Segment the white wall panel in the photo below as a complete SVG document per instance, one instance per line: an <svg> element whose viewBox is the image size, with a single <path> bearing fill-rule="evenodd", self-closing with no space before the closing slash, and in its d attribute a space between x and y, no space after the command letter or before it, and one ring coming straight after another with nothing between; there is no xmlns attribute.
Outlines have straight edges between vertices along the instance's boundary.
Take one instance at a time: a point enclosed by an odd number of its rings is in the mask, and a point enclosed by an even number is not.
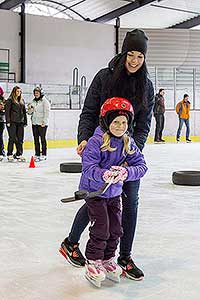
<svg viewBox="0 0 200 300"><path fill-rule="evenodd" d="M26 55L27 69L27 82L56 83L72 83L72 72L75 67L78 67L79 71L79 78L84 75L87 79L87 83L89 83L97 71L101 68L105 67L114 54L114 27L110 25L97 24L88 22L72 21L62 19L58 19L50 17L46 17L27 15L27 27L26 31L27 47Z"/></svg>
<svg viewBox="0 0 200 300"><path fill-rule="evenodd" d="M69 111L65 110L57 111L53 110L50 114L50 119L49 123L47 136L48 140L75 140L77 137L77 128L80 114L80 110L73 110ZM173 111L167 111L165 114L165 124L163 134L163 136L176 136L178 125L178 121L177 114ZM191 132L191 136L200 136L200 111L192 111L190 121ZM28 125L25 129L25 141L31 141L33 140L30 116L28 116ZM150 136L154 137L155 127L155 119L153 116L152 121L150 133ZM4 138L7 142L7 129L4 132ZM183 126L182 132L182 136L186 135L185 134L185 126Z"/></svg>

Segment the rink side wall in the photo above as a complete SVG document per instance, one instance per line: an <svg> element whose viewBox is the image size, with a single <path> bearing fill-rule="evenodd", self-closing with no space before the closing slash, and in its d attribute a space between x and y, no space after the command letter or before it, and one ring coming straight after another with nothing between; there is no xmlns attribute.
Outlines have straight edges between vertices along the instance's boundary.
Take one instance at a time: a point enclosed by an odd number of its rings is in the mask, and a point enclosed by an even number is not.
<svg viewBox="0 0 200 300"><path fill-rule="evenodd" d="M49 143L49 147L57 147L76 146L76 139L78 122L79 120L80 110L61 110L57 111L53 109L50 114L50 118L47 136ZM165 126L163 134L167 141L175 142L175 137L178 125L178 119L176 113L173 111L167 111L165 114ZM200 111L192 111L190 120L191 128L191 135L194 141L200 141ZM32 148L32 139L33 141L31 125L30 116L28 116L28 125L25 129L25 148ZM148 141L151 142L153 141L154 132L155 128L155 120L153 116L152 120L151 129ZM185 127L183 126L182 132L183 140L185 140ZM7 131L5 129L4 134L5 141L7 141Z"/></svg>

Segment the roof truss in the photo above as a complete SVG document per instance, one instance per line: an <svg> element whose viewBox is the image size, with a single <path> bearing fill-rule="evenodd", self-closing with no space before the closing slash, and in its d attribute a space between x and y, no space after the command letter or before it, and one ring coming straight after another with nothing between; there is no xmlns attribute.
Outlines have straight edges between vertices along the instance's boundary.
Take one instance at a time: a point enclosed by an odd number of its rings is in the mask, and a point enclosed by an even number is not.
<svg viewBox="0 0 200 300"><path fill-rule="evenodd" d="M131 3L114 10L113 11L99 17L91 21L96 22L106 22L121 16L122 15L130 12L134 10L142 7L151 3L155 1L156 0L135 0L135 1Z"/></svg>

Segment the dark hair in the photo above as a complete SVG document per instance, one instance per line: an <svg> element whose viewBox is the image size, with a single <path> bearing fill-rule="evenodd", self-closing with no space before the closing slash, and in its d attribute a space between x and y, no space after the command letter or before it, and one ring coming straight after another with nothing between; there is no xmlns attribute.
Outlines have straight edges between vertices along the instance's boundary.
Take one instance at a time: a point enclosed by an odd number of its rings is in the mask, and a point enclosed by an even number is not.
<svg viewBox="0 0 200 300"><path fill-rule="evenodd" d="M125 65L127 54L128 53L124 54L123 54L114 67L113 72L111 79L107 81L106 90L107 98L113 97L115 96L127 98L129 101L130 91L129 93L130 90L135 88L135 92L134 96L136 100L137 101L143 104L144 107L147 107L147 81L148 71L147 69L145 59L143 64L139 70L132 74L128 74ZM134 88L132 85L132 80L130 80L133 75L136 79L136 84Z"/></svg>
<svg viewBox="0 0 200 300"><path fill-rule="evenodd" d="M164 92L164 88L160 88L159 91L159 95L163 90Z"/></svg>
<svg viewBox="0 0 200 300"><path fill-rule="evenodd" d="M189 95L188 94L184 94L184 98L189 97Z"/></svg>

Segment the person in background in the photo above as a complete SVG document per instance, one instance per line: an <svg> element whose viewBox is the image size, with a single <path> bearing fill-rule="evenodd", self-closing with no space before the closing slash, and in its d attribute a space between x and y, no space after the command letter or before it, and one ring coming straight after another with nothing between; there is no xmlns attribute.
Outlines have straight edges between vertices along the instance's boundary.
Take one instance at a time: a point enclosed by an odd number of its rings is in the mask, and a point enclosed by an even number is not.
<svg viewBox="0 0 200 300"><path fill-rule="evenodd" d="M165 91L162 87L157 94L155 96L155 103L153 111L156 123L155 134L154 138L154 142L162 143L166 141L162 139L162 135L164 127L165 117L164 119L165 107L165 98L164 100Z"/></svg>
<svg viewBox="0 0 200 300"><path fill-rule="evenodd" d="M8 141L7 158L9 162L12 162L15 158L19 161L25 161L25 158L22 156L23 152L24 129L25 126L27 126L27 117L26 112L25 103L22 97L22 91L20 87L19 86L15 86L12 90L12 91L9 97L6 101L5 110L6 124L8 132L9 137ZM16 154L13 155L13 151L14 143L16 146Z"/></svg>
<svg viewBox="0 0 200 300"><path fill-rule="evenodd" d="M6 101L4 97L4 91L2 87L0 85L0 161L2 161L5 155L4 145L3 138L3 133L5 126L5 105Z"/></svg>
<svg viewBox="0 0 200 300"><path fill-rule="evenodd" d="M46 136L48 125L50 109L50 104L48 100L46 99L42 90L39 86L33 89L34 98L32 101L28 106L28 114L31 115L32 129L34 139L35 155L34 159L38 162L39 161L46 160L47 158L47 145Z"/></svg>
<svg viewBox="0 0 200 300"><path fill-rule="evenodd" d="M148 77L146 63L147 43L148 39L142 30L136 29L127 33L122 46L122 51L111 60L107 68L101 69L94 78L88 90L80 118L78 129L78 141L77 154L82 155L87 142L94 132L99 123L100 108L107 98L120 97L128 99L133 107L134 111L134 119L130 129L130 133L139 149L142 150L150 130L154 100L154 91L152 83ZM140 180L124 182L122 196L122 227L124 233L120 240L120 253L118 259L118 263L128 278L136 280L141 280L145 277L143 271L137 267L131 256L131 252L136 229L138 206ZM79 267L85 265L85 260L79 248L79 241L81 234L89 223L87 206L85 203L79 210L76 215L69 236L65 238L61 245L61 247L68 261L74 265Z"/></svg>
<svg viewBox="0 0 200 300"><path fill-rule="evenodd" d="M190 137L189 139L190 133L190 125L189 121L190 117L190 105L189 96L188 94L184 94L183 100L179 101L176 106L176 113L178 114L179 120L179 125L176 136L176 141L179 142L180 140L180 136L183 124L185 123L186 127L186 142L190 143L191 141Z"/></svg>

